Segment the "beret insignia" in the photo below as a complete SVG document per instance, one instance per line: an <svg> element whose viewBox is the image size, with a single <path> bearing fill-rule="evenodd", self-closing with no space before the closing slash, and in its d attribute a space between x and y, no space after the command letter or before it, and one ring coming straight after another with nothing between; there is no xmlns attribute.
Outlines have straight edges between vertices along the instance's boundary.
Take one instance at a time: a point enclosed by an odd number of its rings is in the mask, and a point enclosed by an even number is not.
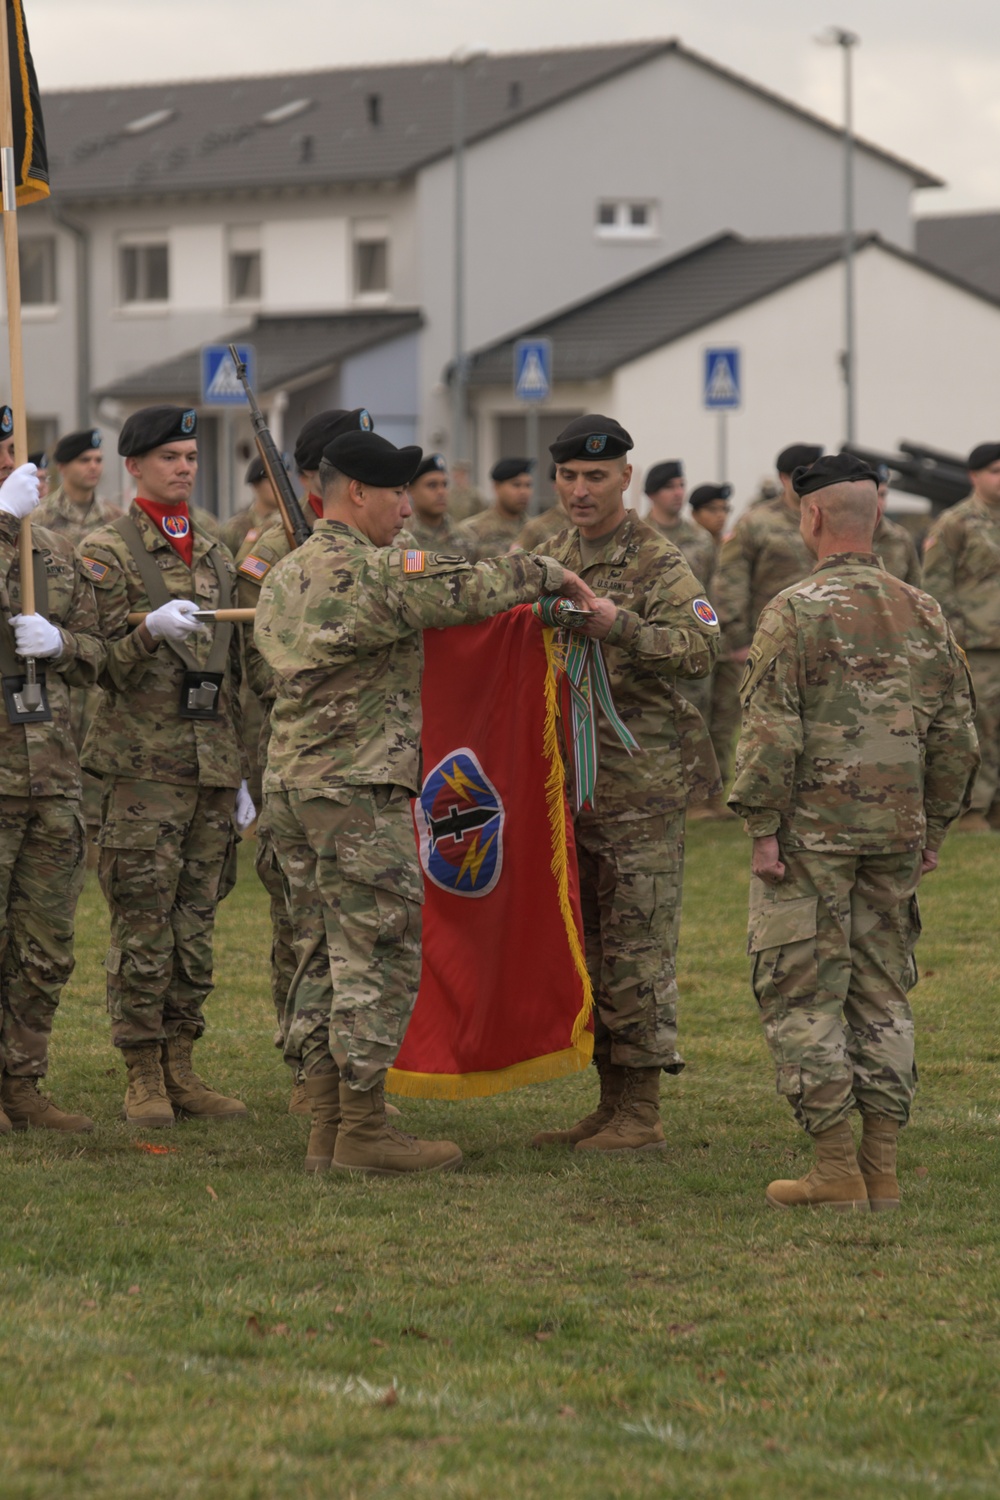
<svg viewBox="0 0 1000 1500"><path fill-rule="evenodd" d="M359 413L358 422L360 431L372 431L374 425L370 414L367 409L362 408Z"/></svg>
<svg viewBox="0 0 1000 1500"><path fill-rule="evenodd" d="M603 434L595 434L588 437L586 441L586 449L588 454L597 455L603 452L607 444L607 436Z"/></svg>
<svg viewBox="0 0 1000 1500"><path fill-rule="evenodd" d="M189 434L194 431L196 423L196 411L189 409L183 413L180 424L182 432Z"/></svg>

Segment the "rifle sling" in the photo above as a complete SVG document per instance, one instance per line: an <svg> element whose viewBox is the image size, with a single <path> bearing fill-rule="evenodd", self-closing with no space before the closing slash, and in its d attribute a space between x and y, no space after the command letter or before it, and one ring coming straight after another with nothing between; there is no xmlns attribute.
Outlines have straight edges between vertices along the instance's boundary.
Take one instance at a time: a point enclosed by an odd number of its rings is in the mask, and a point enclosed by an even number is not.
<svg viewBox="0 0 1000 1500"><path fill-rule="evenodd" d="M123 516L111 524L123 539L134 561L151 607L155 609L175 598L166 585L161 570L145 546L139 529L130 516ZM214 624L214 637L207 662L202 664L185 643L167 640L163 641L188 671L224 674L233 630L231 621ZM219 588L219 608L230 608L232 600L232 586L218 543L213 543L208 554L215 571Z"/></svg>

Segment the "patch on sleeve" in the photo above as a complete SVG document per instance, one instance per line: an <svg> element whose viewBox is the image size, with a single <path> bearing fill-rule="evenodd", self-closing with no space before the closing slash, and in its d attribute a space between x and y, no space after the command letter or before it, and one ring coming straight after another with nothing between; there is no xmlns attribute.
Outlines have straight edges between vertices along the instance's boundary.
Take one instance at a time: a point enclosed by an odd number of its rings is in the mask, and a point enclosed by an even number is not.
<svg viewBox="0 0 1000 1500"><path fill-rule="evenodd" d="M81 560L93 583L102 583L109 571L109 567L90 557L83 556Z"/></svg>
<svg viewBox="0 0 1000 1500"><path fill-rule="evenodd" d="M426 563L426 557L424 552L419 550L408 550L404 553L403 564L403 570L405 574L420 574L425 571Z"/></svg>
<svg viewBox="0 0 1000 1500"><path fill-rule="evenodd" d="M718 625L718 618L716 612L707 599L700 597L692 601L692 609L698 619L703 623L713 626Z"/></svg>
<svg viewBox="0 0 1000 1500"><path fill-rule="evenodd" d="M258 582L262 581L272 567L271 563L251 553L243 560L238 569L239 573Z"/></svg>

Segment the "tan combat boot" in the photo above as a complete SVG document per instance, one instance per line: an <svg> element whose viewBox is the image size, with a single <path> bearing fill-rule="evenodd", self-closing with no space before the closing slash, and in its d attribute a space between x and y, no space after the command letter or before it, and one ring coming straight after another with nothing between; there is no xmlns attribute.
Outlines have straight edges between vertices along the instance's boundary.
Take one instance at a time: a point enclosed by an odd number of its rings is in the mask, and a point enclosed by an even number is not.
<svg viewBox="0 0 1000 1500"><path fill-rule="evenodd" d="M305 1171L309 1173L326 1172L331 1167L341 1119L339 1071L314 1076L303 1078L302 1086L312 1122L305 1161Z"/></svg>
<svg viewBox="0 0 1000 1500"><path fill-rule="evenodd" d="M0 1102L14 1132L30 1128L47 1129L69 1133L84 1133L94 1130L94 1122L84 1115L64 1112L49 1098L40 1092L37 1077L16 1077L4 1074L0 1088Z"/></svg>
<svg viewBox="0 0 1000 1500"><path fill-rule="evenodd" d="M289 1100L288 1111L289 1115L306 1116L310 1115L310 1107L305 1086L305 1081L301 1073L297 1072L294 1076L293 1084Z"/></svg>
<svg viewBox="0 0 1000 1500"><path fill-rule="evenodd" d="M771 1207L783 1209L808 1206L818 1207L827 1206L835 1209L868 1211L869 1205L865 1181L861 1174L849 1122L845 1121L813 1137L817 1160L811 1171L799 1180L773 1180L766 1192L766 1201Z"/></svg>
<svg viewBox="0 0 1000 1500"><path fill-rule="evenodd" d="M535 1134L530 1143L532 1147L537 1149L550 1145L561 1145L572 1147L581 1141L597 1134L610 1122L621 1099L625 1078L625 1069L612 1063L607 1056L594 1058L600 1082L600 1097L597 1107L589 1114L565 1130L542 1131Z"/></svg>
<svg viewBox="0 0 1000 1500"><path fill-rule="evenodd" d="M897 1137L900 1126L898 1121L881 1115L864 1115L862 1139L858 1155L859 1167L865 1183L871 1211L876 1212L897 1210L900 1205L900 1192L896 1172Z"/></svg>
<svg viewBox="0 0 1000 1500"><path fill-rule="evenodd" d="M599 1132L578 1142L575 1147L576 1152L659 1151L667 1148L659 1111L660 1067L639 1069L631 1068L624 1069L624 1083L619 1104L610 1121Z"/></svg>
<svg viewBox="0 0 1000 1500"><path fill-rule="evenodd" d="M341 1082L339 1095L341 1118L332 1164L335 1169L377 1175L400 1175L412 1173L455 1170L463 1163L461 1149L451 1141L424 1141L386 1124L384 1105L384 1089L381 1083L366 1091L358 1091Z"/></svg>
<svg viewBox="0 0 1000 1500"><path fill-rule="evenodd" d="M160 1043L152 1042L121 1049L128 1073L128 1083L122 1115L126 1122L152 1128L166 1128L175 1124L174 1112L167 1094L160 1059Z"/></svg>
<svg viewBox="0 0 1000 1500"><path fill-rule="evenodd" d="M162 1066L167 1095L177 1114L188 1117L218 1121L239 1118L247 1114L246 1106L239 1100L228 1097L208 1087L193 1070L192 1055L194 1040L190 1032L181 1032L162 1043Z"/></svg>

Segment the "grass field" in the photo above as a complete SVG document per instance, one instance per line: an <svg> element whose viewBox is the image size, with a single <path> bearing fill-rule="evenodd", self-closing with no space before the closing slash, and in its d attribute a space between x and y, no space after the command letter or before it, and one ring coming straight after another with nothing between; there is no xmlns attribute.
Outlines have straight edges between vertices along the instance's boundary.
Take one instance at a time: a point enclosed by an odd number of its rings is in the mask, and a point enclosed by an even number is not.
<svg viewBox="0 0 1000 1500"><path fill-rule="evenodd" d="M108 1042L102 980L106 914L92 875L79 910L78 966L58 1019L51 1077L53 1095L97 1118L92 1138L8 1137L0 1146L3 1198L0 1256L0 1496L7 1500L296 1497L533 1497L609 1500L613 1497L992 1497L1000 1493L1000 1188L998 1184L998 839L954 839L924 890L923 980L915 993L921 1084L914 1121L901 1146L904 1205L899 1215L776 1214L763 1206L769 1177L798 1174L809 1154L775 1089L747 984L744 948L747 842L738 828L698 824L690 836L681 976L684 1075L663 1081L669 1150L659 1158L609 1162L525 1149L533 1128L572 1120L593 1095L593 1075L460 1106L404 1102L407 1127L457 1137L467 1154L464 1173L420 1181L307 1179L301 1171L306 1124L286 1115L288 1080L272 1044L266 985L266 906L249 864L220 917L209 1035L197 1054L203 1072L251 1106L247 1123L214 1127L189 1123L156 1138L169 1153L146 1155L118 1118L124 1073Z"/></svg>

